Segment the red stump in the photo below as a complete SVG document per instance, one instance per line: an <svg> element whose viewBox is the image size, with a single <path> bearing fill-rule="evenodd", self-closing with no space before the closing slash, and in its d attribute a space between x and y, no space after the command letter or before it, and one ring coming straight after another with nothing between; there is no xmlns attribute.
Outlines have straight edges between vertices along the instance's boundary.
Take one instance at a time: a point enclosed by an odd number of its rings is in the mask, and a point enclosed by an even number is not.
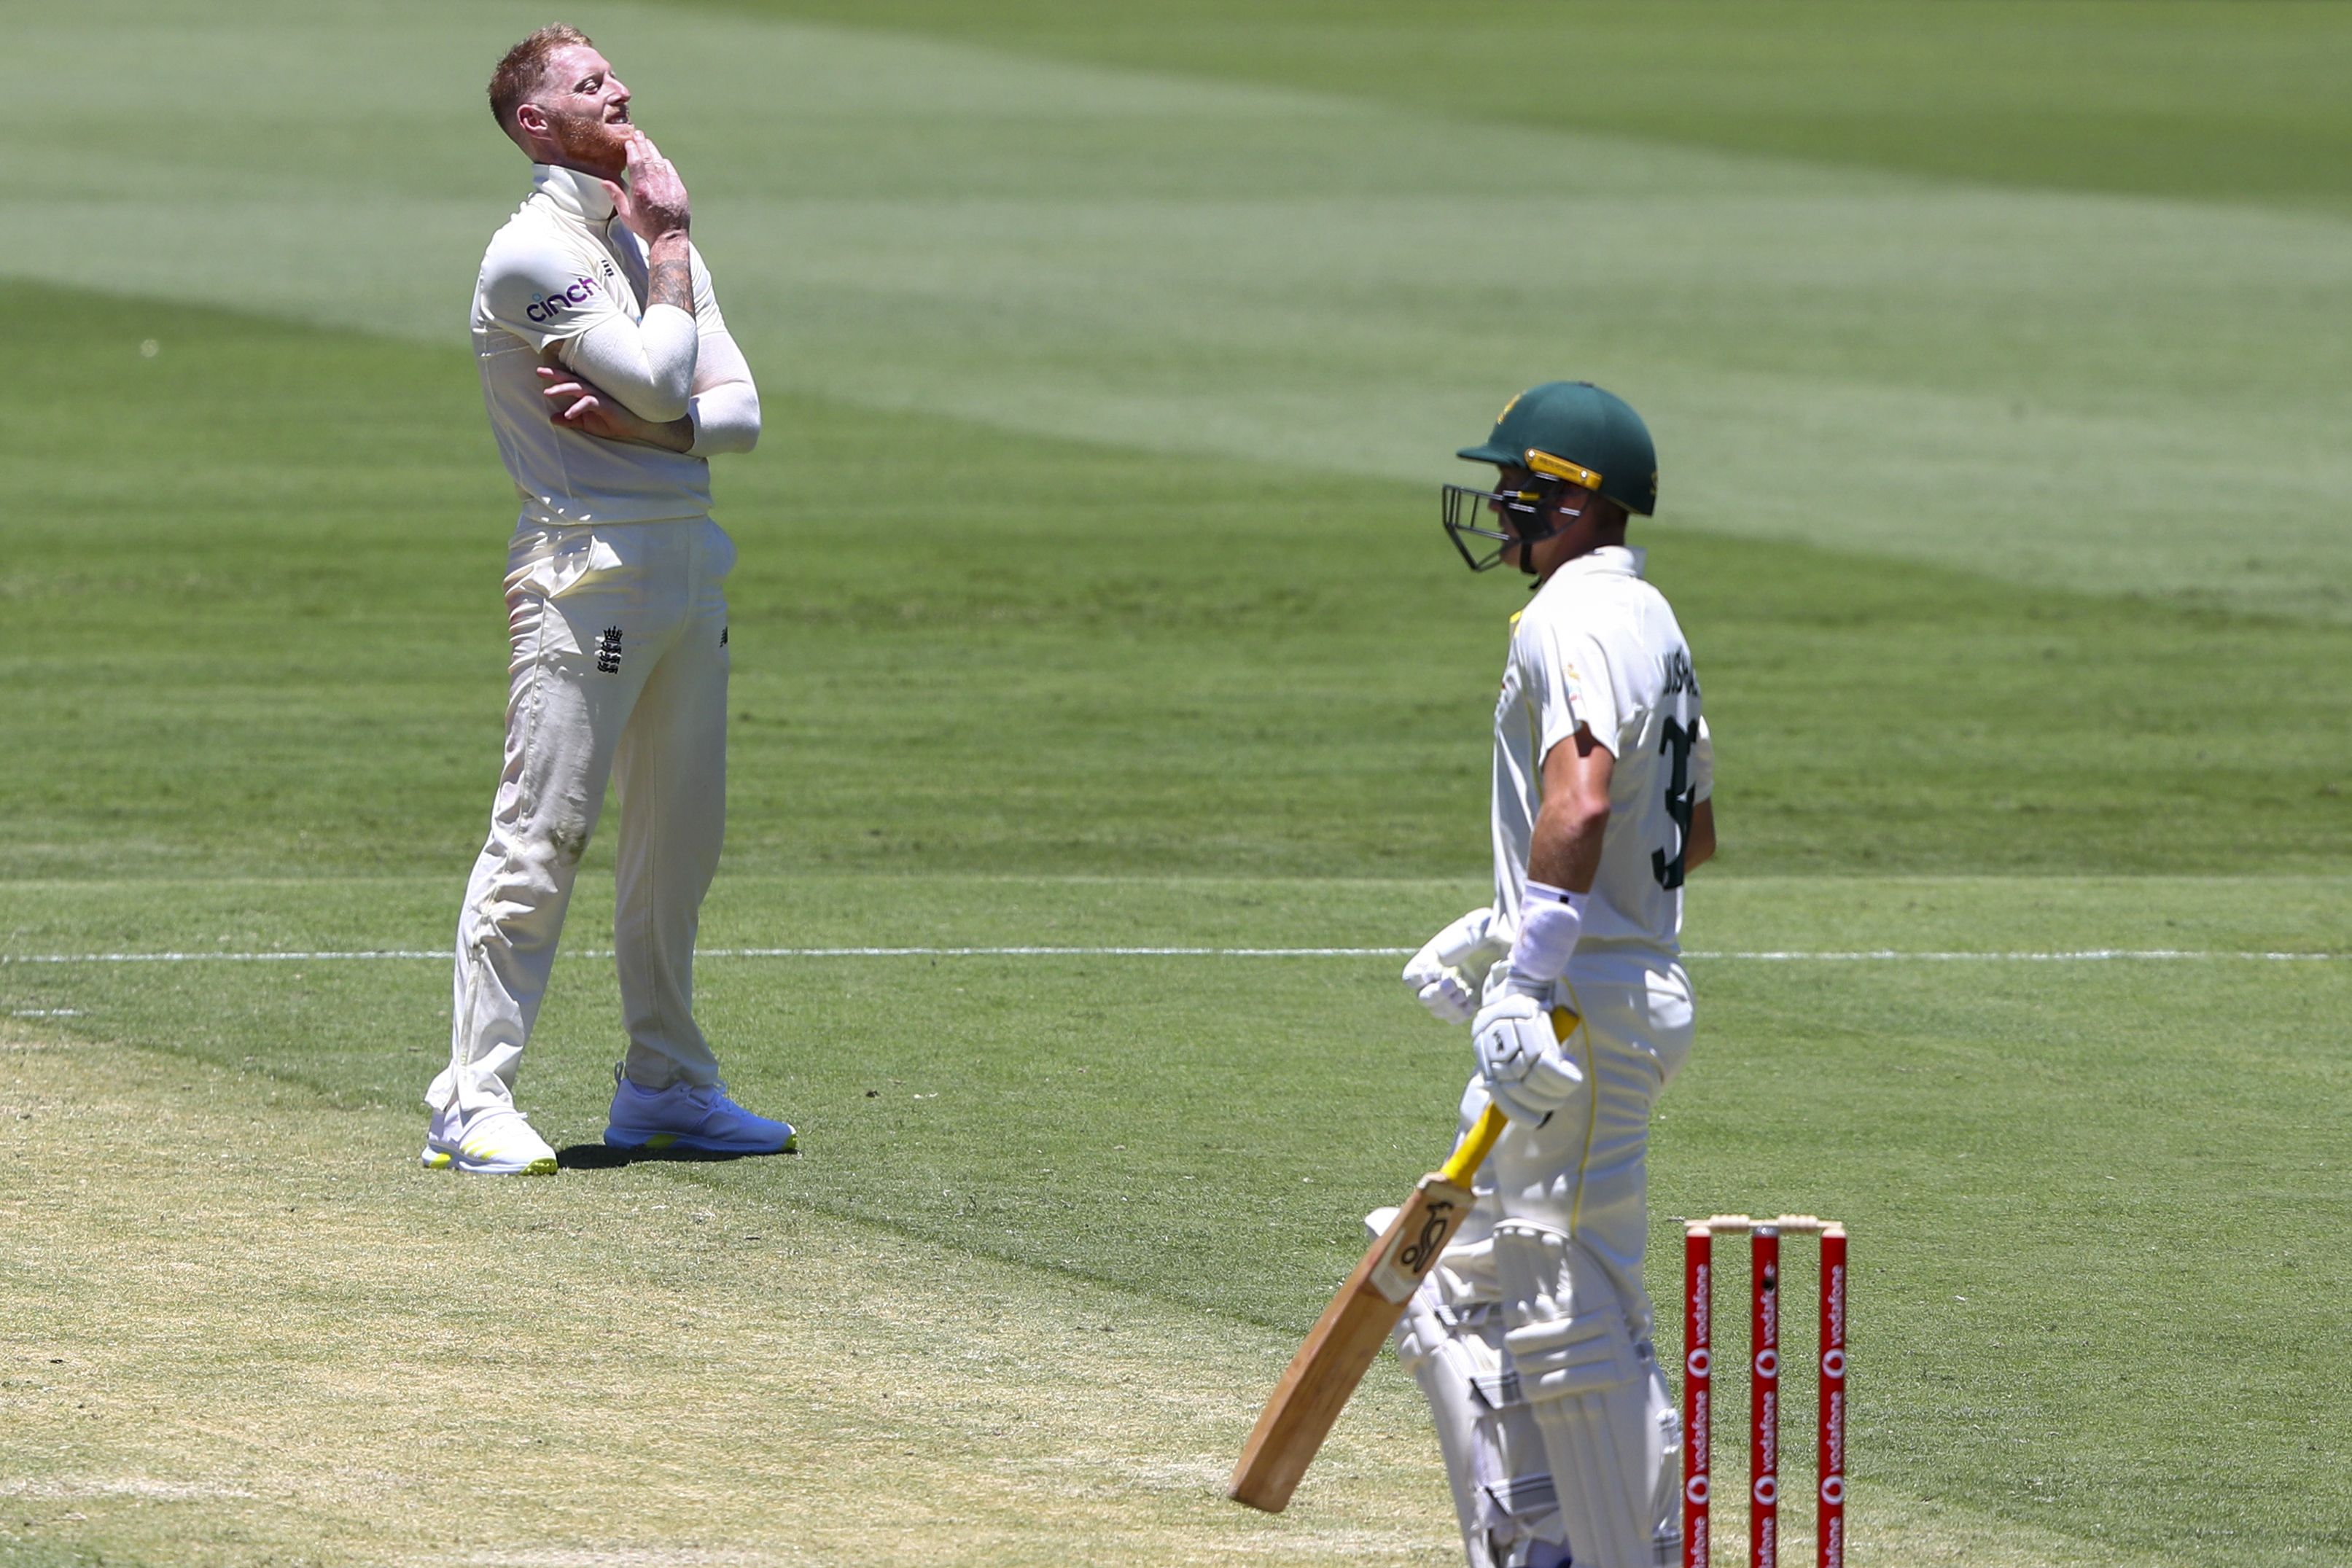
<svg viewBox="0 0 2352 1568"><path fill-rule="evenodd" d="M1683 1487L1683 1560L1685 1568L1708 1568L1711 1425L1711 1340L1712 1232L1705 1225L1686 1226L1684 1287Z"/></svg>
<svg viewBox="0 0 2352 1568"><path fill-rule="evenodd" d="M1846 1375L1846 1235L1842 1226L1830 1225L1822 1232L1821 1267L1820 1377L1818 1469L1819 1490L1818 1568L1844 1568Z"/></svg>
<svg viewBox="0 0 2352 1568"><path fill-rule="evenodd" d="M1749 1434L1750 1452L1749 1568L1776 1568L1778 1558L1779 1371L1779 1276L1780 1230L1773 1225L1758 1225L1751 1232L1751 1346Z"/></svg>

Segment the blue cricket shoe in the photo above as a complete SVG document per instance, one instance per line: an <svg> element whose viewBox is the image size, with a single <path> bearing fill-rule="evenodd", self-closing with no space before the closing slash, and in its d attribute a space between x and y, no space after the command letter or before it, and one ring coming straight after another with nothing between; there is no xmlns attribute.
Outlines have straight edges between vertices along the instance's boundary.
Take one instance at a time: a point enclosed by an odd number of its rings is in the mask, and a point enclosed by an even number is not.
<svg viewBox="0 0 2352 1568"><path fill-rule="evenodd" d="M716 1153L763 1155L789 1152L795 1147L796 1130L787 1123L753 1114L732 1102L722 1082L701 1087L679 1082L661 1091L647 1091L616 1073L616 1085L604 1141L610 1147L659 1151L679 1149Z"/></svg>

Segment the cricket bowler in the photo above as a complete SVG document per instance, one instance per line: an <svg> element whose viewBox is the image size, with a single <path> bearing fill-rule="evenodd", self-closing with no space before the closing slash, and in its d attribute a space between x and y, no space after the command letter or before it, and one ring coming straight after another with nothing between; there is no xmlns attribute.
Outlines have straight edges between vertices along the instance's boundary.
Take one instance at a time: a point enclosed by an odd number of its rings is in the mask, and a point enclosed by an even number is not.
<svg viewBox="0 0 2352 1568"><path fill-rule="evenodd" d="M512 1088L549 977L572 885L611 779L620 808L614 944L627 1038L604 1141L617 1147L763 1155L793 1147L794 1129L735 1105L692 1011L692 965L699 909L723 840L729 635L723 586L736 550L711 517L708 458L752 449L761 429L758 393L689 235L690 200L678 172L630 119L630 93L583 33L558 25L530 33L499 61L488 89L493 117L531 162L531 194L488 244L471 307L472 340L496 442L522 503L504 579L511 652L503 766L488 840L472 871L457 926L451 1062L425 1092L431 1118L422 1158L425 1166L488 1174L553 1174L557 1155L515 1106Z"/></svg>
<svg viewBox="0 0 2352 1568"><path fill-rule="evenodd" d="M1628 514L1653 515L1657 471L1651 434L1631 406L1590 383L1553 382L1514 398L1485 443L1458 455L1499 470L1495 489L1444 486L1444 527L1473 571L1506 563L1531 578L1534 596L1515 618L1494 724L1492 803L1495 900L1434 936L1404 969L1403 981L1442 1022L1471 1025L1477 1066L1462 1102L1465 1125L1492 1102L1509 1122L1475 1182L1473 1212L1410 1301L1393 1343L1431 1406L1471 1568L1664 1568L1677 1560L1679 1420L1652 1346L1653 1310L1643 1286L1646 1133L1652 1103L1686 1059L1693 1037L1692 988L1678 957L1684 879L1714 852L1711 749L1689 648L1667 601L1643 579L1643 553L1625 545ZM1555 1008L1578 1020L1556 1035Z"/></svg>

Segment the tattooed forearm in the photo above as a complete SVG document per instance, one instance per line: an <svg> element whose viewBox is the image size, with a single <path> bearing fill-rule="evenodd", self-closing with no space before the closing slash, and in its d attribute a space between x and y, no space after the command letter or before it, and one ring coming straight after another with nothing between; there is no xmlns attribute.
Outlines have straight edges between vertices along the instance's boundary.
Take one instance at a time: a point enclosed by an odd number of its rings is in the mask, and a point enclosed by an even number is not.
<svg viewBox="0 0 2352 1568"><path fill-rule="evenodd" d="M686 246L682 239L673 246L658 246L649 261L647 305L667 304L691 314L694 310L690 264Z"/></svg>

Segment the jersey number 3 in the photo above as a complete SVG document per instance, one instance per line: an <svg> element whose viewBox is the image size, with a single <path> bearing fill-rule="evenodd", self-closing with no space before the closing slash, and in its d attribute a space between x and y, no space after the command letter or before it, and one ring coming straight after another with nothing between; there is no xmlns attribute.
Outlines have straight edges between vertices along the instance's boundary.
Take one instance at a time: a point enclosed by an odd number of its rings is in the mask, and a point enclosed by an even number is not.
<svg viewBox="0 0 2352 1568"><path fill-rule="evenodd" d="M1664 720L1661 751L1671 758L1665 798L1666 811L1677 829L1675 847L1671 859L1662 848L1652 852L1653 873L1662 889L1674 890L1685 884L1687 848L1694 809L1694 791L1689 779L1689 758L1697 737L1696 726L1686 728L1671 716Z"/></svg>

